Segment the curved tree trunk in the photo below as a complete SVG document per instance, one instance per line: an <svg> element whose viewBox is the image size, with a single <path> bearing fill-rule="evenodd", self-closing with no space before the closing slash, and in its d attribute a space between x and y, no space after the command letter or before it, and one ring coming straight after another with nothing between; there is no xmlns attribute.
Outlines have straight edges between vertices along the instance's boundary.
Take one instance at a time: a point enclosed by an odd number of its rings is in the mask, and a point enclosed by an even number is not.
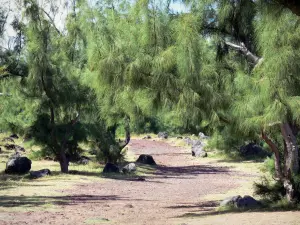
<svg viewBox="0 0 300 225"><path fill-rule="evenodd" d="M262 137L268 145L273 153L274 153L275 161L275 167L276 179L281 180L283 179L283 175L281 167L280 153L278 148L276 144L266 135L264 131L262 131Z"/></svg>
<svg viewBox="0 0 300 225"><path fill-rule="evenodd" d="M267 143L274 154L275 158L275 165L276 179L280 181L283 185L286 191L286 196L287 200L291 203L295 202L295 190L294 186L292 182L292 174L296 174L299 172L298 147L296 142L296 138L291 127L289 123L281 123L280 126L284 144L284 153L283 168L283 172L280 157L280 153L278 148L276 144L262 131L262 137Z"/></svg>
<svg viewBox="0 0 300 225"><path fill-rule="evenodd" d="M297 144L297 140L295 136L289 123L283 123L279 126L281 127L281 132L284 139L285 153L284 172L284 173L286 177L290 177L291 174L298 174L299 170L299 158L298 160L299 150Z"/></svg>

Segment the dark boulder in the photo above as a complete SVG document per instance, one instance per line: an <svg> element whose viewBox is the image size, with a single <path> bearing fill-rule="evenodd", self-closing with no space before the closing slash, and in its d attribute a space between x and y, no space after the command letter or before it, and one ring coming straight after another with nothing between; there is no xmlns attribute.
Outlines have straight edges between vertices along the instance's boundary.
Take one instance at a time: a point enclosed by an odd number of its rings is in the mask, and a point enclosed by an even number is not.
<svg viewBox="0 0 300 225"><path fill-rule="evenodd" d="M167 139L168 137L168 133L166 132L159 132L158 134L158 138Z"/></svg>
<svg viewBox="0 0 300 225"><path fill-rule="evenodd" d="M243 198L239 195L235 196L233 196L225 198L224 200L220 202L220 205L221 207L226 206L234 206L238 200L238 199Z"/></svg>
<svg viewBox="0 0 300 225"><path fill-rule="evenodd" d="M143 139L151 139L151 136L149 135L147 135L142 138Z"/></svg>
<svg viewBox="0 0 300 225"><path fill-rule="evenodd" d="M239 208L255 208L260 206L260 202L259 202L252 197L247 195L242 198L239 198L236 203L236 207Z"/></svg>
<svg viewBox="0 0 300 225"><path fill-rule="evenodd" d="M261 204L261 203L253 198L253 197L246 195L243 197L240 196L240 195L236 195L238 196L229 197L223 200L220 204L221 208L223 206L232 206L236 208L256 208L260 206Z"/></svg>
<svg viewBox="0 0 300 225"><path fill-rule="evenodd" d="M141 154L143 155L140 155L136 162L144 164L152 165L156 165L156 163L151 155Z"/></svg>
<svg viewBox="0 0 300 225"><path fill-rule="evenodd" d="M25 152L25 149L22 147L18 145L12 144L5 144L4 147L8 150L12 150Z"/></svg>
<svg viewBox="0 0 300 225"><path fill-rule="evenodd" d="M119 173L120 171L118 166L112 163L107 163L104 168L103 171L103 173Z"/></svg>
<svg viewBox="0 0 300 225"><path fill-rule="evenodd" d="M10 138L18 139L19 138L17 134L14 134L10 135Z"/></svg>
<svg viewBox="0 0 300 225"><path fill-rule="evenodd" d="M270 154L266 151L263 149L258 145L254 143L250 143L246 145L240 147L240 154L243 156L253 156L255 155L263 157L266 156L270 156Z"/></svg>
<svg viewBox="0 0 300 225"><path fill-rule="evenodd" d="M14 143L14 139L10 137L5 137L7 138L2 139L2 142L10 142Z"/></svg>
<svg viewBox="0 0 300 225"><path fill-rule="evenodd" d="M51 171L48 169L41 169L43 170L35 171L31 171L30 173L30 177L33 178L39 178L49 175L51 175Z"/></svg>
<svg viewBox="0 0 300 225"><path fill-rule="evenodd" d="M25 173L29 172L31 168L31 163L33 162L26 157L22 157L16 156L10 159L9 160L6 165L5 173L26 174Z"/></svg>
<svg viewBox="0 0 300 225"><path fill-rule="evenodd" d="M4 147L8 150L14 150L15 149L15 145L13 144L5 144Z"/></svg>
<svg viewBox="0 0 300 225"><path fill-rule="evenodd" d="M125 173L131 173L136 171L136 167L135 163L130 163L128 164L122 168L122 172Z"/></svg>

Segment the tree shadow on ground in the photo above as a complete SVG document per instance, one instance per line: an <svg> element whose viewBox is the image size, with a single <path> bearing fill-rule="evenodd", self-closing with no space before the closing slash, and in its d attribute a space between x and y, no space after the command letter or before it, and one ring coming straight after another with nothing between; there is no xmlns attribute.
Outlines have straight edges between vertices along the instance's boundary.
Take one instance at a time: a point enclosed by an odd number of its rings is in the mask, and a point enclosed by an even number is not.
<svg viewBox="0 0 300 225"><path fill-rule="evenodd" d="M232 172L226 167L220 167L205 165L192 165L190 166L157 166L154 175L157 176L161 176L164 178L172 178L189 179L194 176L197 176L203 174L228 174Z"/></svg>
<svg viewBox="0 0 300 225"><path fill-rule="evenodd" d="M229 174L233 172L227 167L219 167L207 165L203 165L181 166L175 166L153 165L149 165L137 163L135 163L139 169L139 171L143 175L133 174L112 174L114 173L104 174L102 172L102 177L112 179L130 181L142 181L160 183L165 183L160 179L168 179L172 178L181 179L190 179L197 176L204 174Z"/></svg>
<svg viewBox="0 0 300 225"><path fill-rule="evenodd" d="M254 155L256 154L248 155L242 155L235 153L234 154L230 153L226 153L220 154L221 153L216 153L216 155L214 155L221 159L216 160L216 162L225 163L243 163L247 162L254 163L259 163L264 162L267 157L271 157L271 154L270 156L266 155L262 156L263 155Z"/></svg>
<svg viewBox="0 0 300 225"><path fill-rule="evenodd" d="M1 196L0 201L0 207L37 207L42 206L47 204L60 205L76 205L88 203L90 204L93 203L93 204L100 203L106 203L110 201L125 201L130 200L139 201L142 199L130 199L125 197L121 197L117 195L68 195L64 196Z"/></svg>

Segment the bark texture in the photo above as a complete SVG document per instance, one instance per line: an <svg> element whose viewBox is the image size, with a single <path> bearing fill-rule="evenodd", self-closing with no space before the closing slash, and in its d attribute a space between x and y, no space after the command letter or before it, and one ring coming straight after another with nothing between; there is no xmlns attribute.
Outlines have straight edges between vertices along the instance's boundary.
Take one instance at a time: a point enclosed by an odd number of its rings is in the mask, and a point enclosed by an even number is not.
<svg viewBox="0 0 300 225"><path fill-rule="evenodd" d="M284 139L285 147L285 165L284 170L285 176L287 176L291 173L296 174L299 172L299 163L298 156L299 152L297 144L297 140L293 132L292 131L291 126L287 123L283 123L279 126L281 127L281 132Z"/></svg>
<svg viewBox="0 0 300 225"><path fill-rule="evenodd" d="M295 131L293 131L292 126L288 123L281 123L280 126L284 144L283 167L282 166L281 158L279 150L276 144L266 135L264 131L262 131L262 137L267 143L274 154L275 158L275 163L276 179L280 181L283 185L286 191L286 197L289 202L295 202L295 188L292 182L292 174L299 174L299 161L298 154L299 156L299 151L295 134Z"/></svg>

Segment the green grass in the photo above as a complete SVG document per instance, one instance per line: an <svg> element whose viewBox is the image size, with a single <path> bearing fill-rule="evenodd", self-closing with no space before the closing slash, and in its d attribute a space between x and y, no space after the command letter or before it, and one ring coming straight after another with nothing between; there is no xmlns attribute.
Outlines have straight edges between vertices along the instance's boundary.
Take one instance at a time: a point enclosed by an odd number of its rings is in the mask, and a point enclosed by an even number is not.
<svg viewBox="0 0 300 225"><path fill-rule="evenodd" d="M112 222L110 221L109 220L105 218L98 217L96 218L90 218L86 220L85 219L85 224L100 224Z"/></svg>
<svg viewBox="0 0 300 225"><path fill-rule="evenodd" d="M65 174L60 173L60 167L58 162L42 160L34 160L37 158L34 154L39 151L39 146L34 145L32 142L23 144L21 138L15 140L15 144L25 147L26 151L23 154L32 160L31 170L33 171L47 168L52 172L51 176L47 176L39 179L30 179L29 174L21 175L17 175L5 174L4 172L8 158L15 152L11 150L7 150L2 146L6 143L0 142L2 150L0 154L0 180L0 194L2 197L0 200L0 210L7 211L21 211L47 209L55 209L57 205L65 201L63 198L66 194L68 190L78 184L94 182L103 182L102 172L103 166L94 160L87 165L81 165L70 163L69 169L71 173ZM2 133L0 136L0 141L8 135Z"/></svg>
<svg viewBox="0 0 300 225"><path fill-rule="evenodd" d="M23 154L32 160L31 171L34 171L47 168L51 170L51 175L37 179L30 179L29 174L21 175L15 175L5 174L4 172L8 159L15 151L7 150L2 146L2 151L0 154L0 178L0 196L3 196L0 200L0 211L21 211L44 210L55 210L62 204L68 204L68 200L66 197L68 194L68 190L77 185L85 184L93 182L104 182L108 179L122 179L126 180L135 179L142 176L151 175L155 169L154 167L141 165L137 167L137 171L133 174L103 174L102 172L104 165L96 162L95 156L88 155L88 146L80 145L86 149L83 154L91 158L93 160L86 165L79 165L74 163L70 163L69 168L69 174L62 174L60 171L60 167L58 162L46 160L40 160L39 154L40 148L32 142L23 144L21 138L20 139L15 140L15 144L25 147L26 152ZM135 161L135 155L128 149L125 159L127 161ZM0 134L0 141L8 135ZM91 220L89 223L96 223ZM120 165L124 165L127 163L125 162Z"/></svg>

